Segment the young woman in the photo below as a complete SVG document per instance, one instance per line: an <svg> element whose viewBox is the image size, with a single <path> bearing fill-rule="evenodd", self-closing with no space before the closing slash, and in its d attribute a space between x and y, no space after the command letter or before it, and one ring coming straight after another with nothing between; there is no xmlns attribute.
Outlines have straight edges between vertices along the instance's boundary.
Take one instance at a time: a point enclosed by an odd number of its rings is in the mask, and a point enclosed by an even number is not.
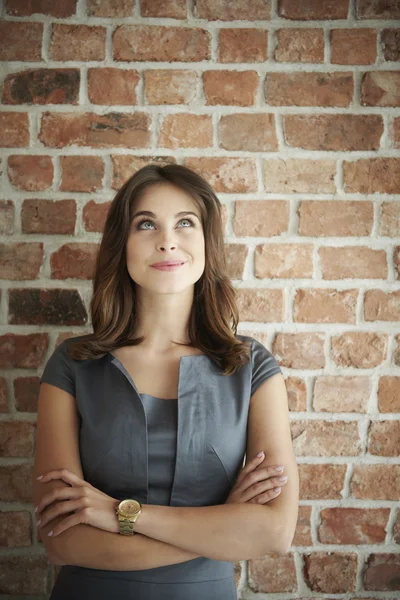
<svg viewBox="0 0 400 600"><path fill-rule="evenodd" d="M39 394L34 490L37 524L51 563L62 565L50 599L177 600L233 600L237 598L233 562L263 556L269 552L286 553L291 545L297 521L298 473L291 439L286 389L281 370L271 353L253 337L236 334L238 321L235 293L227 275L220 202L208 183L194 171L174 163L163 167L151 164L137 171L115 196L108 213L96 263L90 304L93 333L64 340L52 353L43 372Z"/></svg>

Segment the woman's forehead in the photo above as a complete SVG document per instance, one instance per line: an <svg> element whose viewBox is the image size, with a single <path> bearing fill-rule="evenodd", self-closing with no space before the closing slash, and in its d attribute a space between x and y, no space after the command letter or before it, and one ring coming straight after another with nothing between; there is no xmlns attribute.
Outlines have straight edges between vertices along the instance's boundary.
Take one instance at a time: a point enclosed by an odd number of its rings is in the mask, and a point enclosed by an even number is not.
<svg viewBox="0 0 400 600"><path fill-rule="evenodd" d="M197 204L194 198L187 192L178 187L168 183L157 183L144 190L135 203L135 212L141 210L150 210L153 212L157 212L157 206L164 211L169 208L173 211L186 210L184 209L193 210L197 213Z"/></svg>

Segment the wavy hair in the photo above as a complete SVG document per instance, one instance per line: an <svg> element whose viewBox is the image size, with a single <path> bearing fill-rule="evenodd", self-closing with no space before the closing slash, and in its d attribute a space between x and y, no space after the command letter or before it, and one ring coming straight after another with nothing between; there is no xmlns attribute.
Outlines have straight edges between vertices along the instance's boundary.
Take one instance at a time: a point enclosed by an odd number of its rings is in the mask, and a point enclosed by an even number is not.
<svg viewBox="0 0 400 600"><path fill-rule="evenodd" d="M145 336L133 338L137 316L137 302L136 285L129 274L126 262L126 246L136 202L144 191L154 184L170 183L180 188L191 196L200 213L205 239L205 268L201 277L194 285L193 301L188 324L189 343L174 342L181 346L197 347L213 361L223 371L222 375L230 375L250 360L250 351L248 343L235 338L239 318L234 289L228 277L225 252L220 201L207 181L193 170L179 164L168 164L164 166L148 164L133 174L116 193L108 211L101 241L96 257L93 281L93 292L90 303L90 311L93 333L73 340L68 346L68 354L75 360L93 359L124 346L136 346L144 340Z"/></svg>

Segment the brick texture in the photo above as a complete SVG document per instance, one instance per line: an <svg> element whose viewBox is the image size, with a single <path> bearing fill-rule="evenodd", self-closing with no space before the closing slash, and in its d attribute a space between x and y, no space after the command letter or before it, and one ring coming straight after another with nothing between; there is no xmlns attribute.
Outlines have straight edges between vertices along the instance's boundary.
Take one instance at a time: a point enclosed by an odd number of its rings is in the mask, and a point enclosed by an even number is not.
<svg viewBox="0 0 400 600"><path fill-rule="evenodd" d="M116 193L133 174L146 165L184 164L205 178L220 201L226 275L234 288L239 320L237 333L255 337L272 353L281 369L287 394L290 433L299 476L298 518L290 548L234 562L234 580L238 598L279 596L280 600L344 597L348 600L395 598L400 591L400 560L395 549L400 542L400 420L400 241L400 5L398 0L194 0L3 0L0 21L0 60L2 64L0 95L0 311L2 315L0 341L0 596L39 598L49 595L60 567L49 562L33 511L34 469L41 373L54 348L66 338L92 332L89 307L96 259L109 210Z"/></svg>

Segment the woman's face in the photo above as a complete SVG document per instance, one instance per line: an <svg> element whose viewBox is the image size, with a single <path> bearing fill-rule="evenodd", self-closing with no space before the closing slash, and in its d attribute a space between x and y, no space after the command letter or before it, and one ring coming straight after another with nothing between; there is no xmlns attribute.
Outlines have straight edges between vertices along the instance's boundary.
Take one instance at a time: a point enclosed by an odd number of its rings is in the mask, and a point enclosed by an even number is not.
<svg viewBox="0 0 400 600"><path fill-rule="evenodd" d="M151 185L136 203L131 224L126 248L127 268L130 276L137 285L157 293L178 293L192 285L200 279L205 267L205 242L200 213L192 198L182 190L169 183ZM185 263L180 267L171 271L155 269L151 264L171 260L178 260ZM153 215L138 215L143 211L152 211Z"/></svg>

